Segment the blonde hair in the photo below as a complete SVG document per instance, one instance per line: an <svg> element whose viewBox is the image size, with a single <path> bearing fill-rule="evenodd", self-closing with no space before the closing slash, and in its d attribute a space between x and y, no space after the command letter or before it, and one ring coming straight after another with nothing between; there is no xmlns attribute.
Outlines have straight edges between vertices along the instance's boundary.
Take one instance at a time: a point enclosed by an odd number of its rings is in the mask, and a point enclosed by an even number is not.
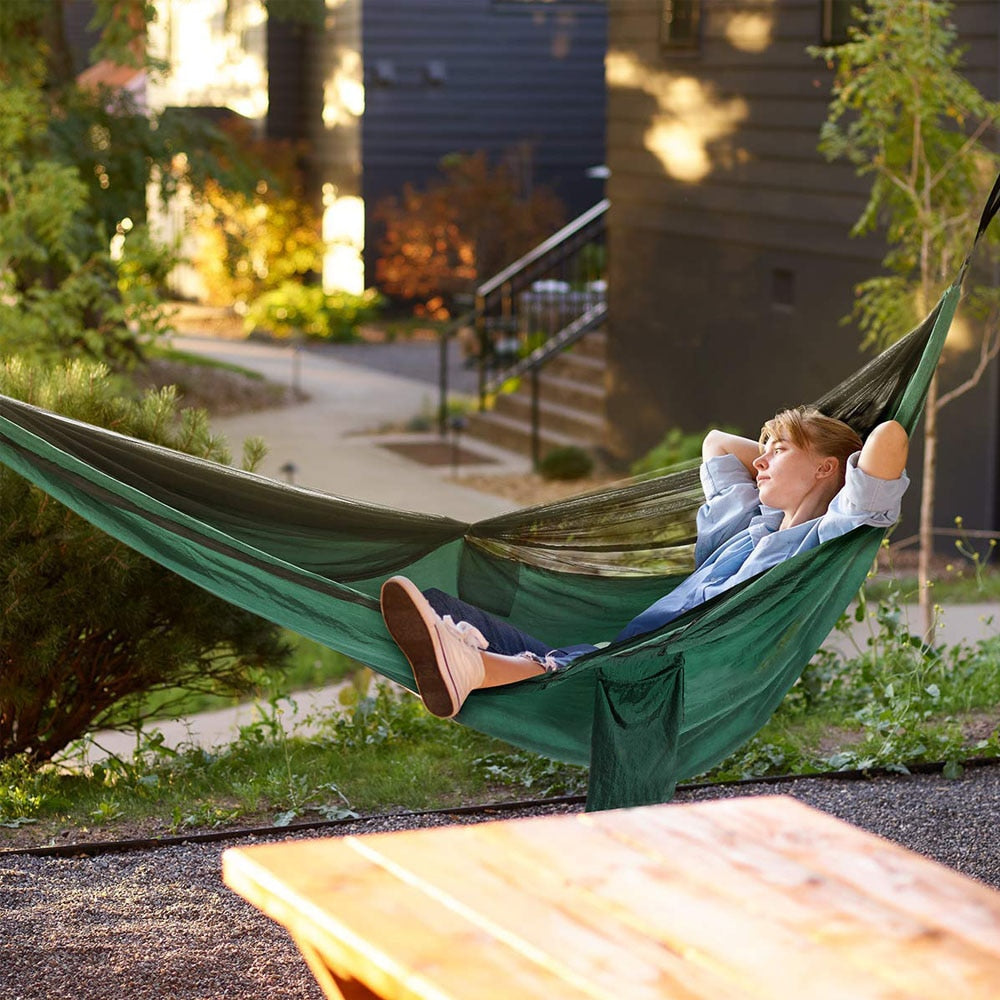
<svg viewBox="0 0 1000 1000"><path fill-rule="evenodd" d="M840 477L843 482L847 459L864 445L862 439L854 429L844 422L826 415L814 408L801 406L781 411L763 425L759 441L762 449L770 439L783 439L791 441L797 447L811 450L821 457L835 457L840 465Z"/></svg>

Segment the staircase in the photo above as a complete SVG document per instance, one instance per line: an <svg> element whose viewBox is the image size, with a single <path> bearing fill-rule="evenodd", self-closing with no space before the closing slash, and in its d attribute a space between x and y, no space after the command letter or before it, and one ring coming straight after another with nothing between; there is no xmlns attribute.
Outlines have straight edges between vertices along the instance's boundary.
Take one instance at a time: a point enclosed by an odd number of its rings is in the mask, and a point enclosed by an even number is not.
<svg viewBox="0 0 1000 1000"><path fill-rule="evenodd" d="M543 366L520 377L514 391L497 393L493 407L469 415L466 430L467 434L517 453L532 456L537 461L556 448L575 446L591 453L603 451L605 443L605 374L606 335L602 329L585 334L574 346L559 353ZM533 409L537 405L537 426L533 421ZM534 379L537 379L537 404L535 393Z"/></svg>
<svg viewBox="0 0 1000 1000"><path fill-rule="evenodd" d="M605 450L605 368L606 346L605 219L609 204L605 199L478 288L473 311L457 319L442 342L440 429L445 434L447 409L446 358L448 337L463 329L473 328L478 349L480 409L467 420L466 430L469 435L532 457L535 464L555 448L575 446L594 454Z"/></svg>

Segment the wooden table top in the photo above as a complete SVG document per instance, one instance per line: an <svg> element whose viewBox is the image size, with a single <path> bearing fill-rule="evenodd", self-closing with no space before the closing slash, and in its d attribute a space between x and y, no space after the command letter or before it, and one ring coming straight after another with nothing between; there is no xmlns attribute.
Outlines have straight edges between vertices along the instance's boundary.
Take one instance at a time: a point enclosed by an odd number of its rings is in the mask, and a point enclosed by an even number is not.
<svg viewBox="0 0 1000 1000"><path fill-rule="evenodd" d="M302 840L227 850L223 856L224 882L289 929L322 982L321 964L355 992L324 983L331 995L402 998L615 998L850 1000L905 997L917 1000L995 1000L1000 994L1000 894L956 872L785 797L774 796L576 814L331 839Z"/></svg>

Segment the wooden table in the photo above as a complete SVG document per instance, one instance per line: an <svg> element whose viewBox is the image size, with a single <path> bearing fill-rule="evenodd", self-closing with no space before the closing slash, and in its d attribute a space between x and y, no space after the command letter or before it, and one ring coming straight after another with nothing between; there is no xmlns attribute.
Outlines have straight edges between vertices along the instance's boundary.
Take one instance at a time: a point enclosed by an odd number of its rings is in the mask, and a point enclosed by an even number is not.
<svg viewBox="0 0 1000 1000"><path fill-rule="evenodd" d="M1000 894L951 870L782 796L651 807L332 839L305 840L226 850L223 860L225 883L288 928L329 997L441 998L509 1000L583 998L786 998L792 1000L919 998L938 1000L996 1000L1000 995Z"/></svg>

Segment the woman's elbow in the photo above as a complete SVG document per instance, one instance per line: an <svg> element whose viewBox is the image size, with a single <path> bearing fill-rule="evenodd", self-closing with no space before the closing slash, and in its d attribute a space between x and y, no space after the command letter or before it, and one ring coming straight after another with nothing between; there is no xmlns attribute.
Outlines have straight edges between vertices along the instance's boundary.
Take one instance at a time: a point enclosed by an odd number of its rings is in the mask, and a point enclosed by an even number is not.
<svg viewBox="0 0 1000 1000"><path fill-rule="evenodd" d="M728 450L726 444L727 434L717 429L713 429L708 431L703 440L702 445L702 459L706 461L710 458L720 456L727 453Z"/></svg>
<svg viewBox="0 0 1000 1000"><path fill-rule="evenodd" d="M894 420L889 420L878 425L869 435L863 447L859 461L859 467L868 474L886 480L898 479L904 470L908 454L909 438L907 431L900 423Z"/></svg>

